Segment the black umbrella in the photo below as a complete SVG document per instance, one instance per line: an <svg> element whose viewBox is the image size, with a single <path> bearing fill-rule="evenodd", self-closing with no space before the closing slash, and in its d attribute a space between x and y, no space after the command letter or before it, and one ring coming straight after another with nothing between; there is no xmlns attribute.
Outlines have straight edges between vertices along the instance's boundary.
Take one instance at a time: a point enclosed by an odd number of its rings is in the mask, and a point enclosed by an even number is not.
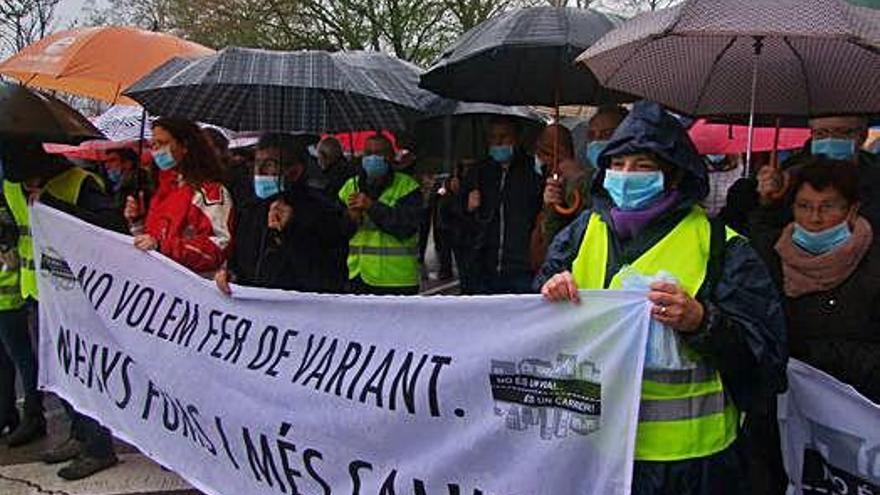
<svg viewBox="0 0 880 495"><path fill-rule="evenodd" d="M562 7L534 7L508 11L484 22L462 35L421 78L421 86L443 96L457 100L515 105L595 104L626 99L624 95L603 90L590 72L573 64L577 56L620 23L619 19L592 10Z"/></svg>
<svg viewBox="0 0 880 495"><path fill-rule="evenodd" d="M443 160L445 166L464 159L479 159L486 155L487 130L490 119L499 115L517 121L524 142L531 142L544 126L544 121L541 115L527 107L521 106L507 106L483 103L470 103L438 98L427 110L427 116L415 123L415 131L418 155L422 157L429 157Z"/></svg>
<svg viewBox="0 0 880 495"><path fill-rule="evenodd" d="M18 84L0 81L0 140L11 138L28 138L43 142L76 143L91 139L105 139L100 131L78 112L54 97L30 90Z"/></svg>
<svg viewBox="0 0 880 495"><path fill-rule="evenodd" d="M214 54L188 63L177 60L170 61L130 87L125 94L138 101L152 114L176 116L206 122L239 131L264 131L333 132L368 129L403 129L420 114L429 94L417 87L420 70L415 66L380 53L303 51L285 52L231 47Z"/></svg>

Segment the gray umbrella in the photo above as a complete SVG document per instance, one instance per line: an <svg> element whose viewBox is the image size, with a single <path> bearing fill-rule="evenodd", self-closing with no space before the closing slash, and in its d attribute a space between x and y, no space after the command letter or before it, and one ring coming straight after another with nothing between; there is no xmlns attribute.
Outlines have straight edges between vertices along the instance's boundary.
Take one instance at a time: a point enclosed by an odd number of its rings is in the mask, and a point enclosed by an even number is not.
<svg viewBox="0 0 880 495"><path fill-rule="evenodd" d="M686 0L678 6L637 16L604 37L579 57L596 75L603 85L657 101L677 111L694 116L748 116L752 126L756 116L793 117L880 113L880 86L876 83L880 68L880 11L853 5L843 0Z"/></svg>
<svg viewBox="0 0 880 495"><path fill-rule="evenodd" d="M841 0L687 0L678 6L635 17L586 50L578 59L589 67L604 85L657 101L677 111L694 116L723 116L756 114L799 117L833 114L863 114L880 112L880 86L876 83L880 68L880 11L856 6Z"/></svg>
<svg viewBox="0 0 880 495"><path fill-rule="evenodd" d="M483 22L460 37L422 77L421 86L443 96L463 101L488 102L510 105L596 104L608 101L626 99L623 95L604 92L591 73L573 64L575 57L620 23L618 19L595 11L575 8L534 7L508 11Z"/></svg>
<svg viewBox="0 0 880 495"><path fill-rule="evenodd" d="M513 119L520 127L522 142L532 142L545 124L541 115L528 107L520 106L507 106L483 103L470 103L438 98L427 110L427 116L415 123L415 133L418 155L422 157L430 157L441 159L445 167L457 161L465 159L479 159L487 154L487 128L491 118L501 116Z"/></svg>
<svg viewBox="0 0 880 495"><path fill-rule="evenodd" d="M368 129L401 129L419 115L430 94L416 87L420 72L417 67L379 53L306 51L286 52L230 47L215 54L191 62L169 61L130 87L125 94L140 102L151 114L183 117L242 131L274 130L279 131L329 132Z"/></svg>

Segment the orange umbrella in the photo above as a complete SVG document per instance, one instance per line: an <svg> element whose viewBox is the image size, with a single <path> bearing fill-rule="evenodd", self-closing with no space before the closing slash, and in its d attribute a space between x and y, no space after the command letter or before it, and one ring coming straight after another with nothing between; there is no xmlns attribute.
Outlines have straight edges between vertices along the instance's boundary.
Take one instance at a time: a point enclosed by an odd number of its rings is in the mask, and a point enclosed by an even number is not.
<svg viewBox="0 0 880 495"><path fill-rule="evenodd" d="M0 74L15 78L28 86L60 91L114 103L137 104L121 94L124 89L173 57L193 58L215 53L211 49L167 34L147 31L134 28L109 26L105 27L72 29L53 34L25 48L0 64Z"/></svg>

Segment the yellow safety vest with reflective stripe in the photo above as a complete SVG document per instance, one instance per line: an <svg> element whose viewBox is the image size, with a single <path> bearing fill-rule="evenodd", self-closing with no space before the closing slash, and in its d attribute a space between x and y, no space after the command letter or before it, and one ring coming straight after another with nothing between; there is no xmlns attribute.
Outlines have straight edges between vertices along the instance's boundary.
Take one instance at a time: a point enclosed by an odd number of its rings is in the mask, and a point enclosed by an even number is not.
<svg viewBox="0 0 880 495"><path fill-rule="evenodd" d="M22 298L29 298L38 299L36 272L29 218L27 199L21 184L13 183L4 180L3 191L8 205L19 228L18 251L20 262L20 290ZM83 182L89 177L93 177L102 188L104 182L96 175L77 167L73 167L48 181L43 190L60 200L72 205L77 203Z"/></svg>
<svg viewBox="0 0 880 495"><path fill-rule="evenodd" d="M24 303L24 299L22 296L19 283L20 278L18 264L10 265L3 263L0 266L0 311L7 311L20 308Z"/></svg>
<svg viewBox="0 0 880 495"><path fill-rule="evenodd" d="M419 285L418 250L418 234L403 240L384 232L365 215L363 223L349 242L348 266L350 280L359 276L366 284L377 287L410 287ZM392 183L383 191L377 201L392 208L404 197L419 189L418 183L406 174L394 173ZM357 192L357 177L348 180L338 193L340 200L347 204L349 196Z"/></svg>
<svg viewBox="0 0 880 495"><path fill-rule="evenodd" d="M647 461L673 461L704 457L726 449L736 439L739 419L739 413L726 393L719 373L691 350L688 355L697 363L697 368L685 370L644 370L642 386L635 459ZM630 265L640 273L651 276L662 270L672 274L687 293L694 297L706 279L710 253L711 225L703 209L696 205L691 212L668 234ZM579 288L588 289L619 289L622 285L621 277L616 273L606 287L606 275L609 247L609 228L597 213L593 212L572 269L572 274ZM727 241L738 234L728 228L726 234Z"/></svg>

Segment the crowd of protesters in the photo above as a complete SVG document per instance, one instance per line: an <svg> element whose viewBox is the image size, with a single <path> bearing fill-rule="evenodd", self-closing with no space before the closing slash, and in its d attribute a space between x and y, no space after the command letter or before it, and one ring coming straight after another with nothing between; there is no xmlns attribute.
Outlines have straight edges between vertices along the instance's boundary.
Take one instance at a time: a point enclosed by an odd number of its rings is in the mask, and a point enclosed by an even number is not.
<svg viewBox="0 0 880 495"><path fill-rule="evenodd" d="M856 117L831 117L811 120L812 140L782 163L772 161L755 173L745 174L742 155L699 155L681 122L654 103L639 102L630 110L615 106L601 107L587 125L586 145L576 150L570 130L551 123L533 144L525 141L517 122L500 116L490 121L484 156L449 165L450 173L438 176L420 171L415 147L377 133L368 138L361 157L349 156L334 136L312 142L299 136L266 132L250 150L230 150L223 134L180 119L160 118L153 123L152 165L144 167L138 155L127 148L108 152L105 162L91 171L80 168L26 139L3 143L4 194L0 210L0 278L0 357L0 433L10 447L27 444L47 434L42 399L37 389L35 352L24 328L38 301L26 204L36 199L105 228L132 235L134 248L157 251L203 277L212 278L222 293L234 294L236 284L310 292L416 296L425 281L425 252L431 237L440 262L439 279L457 278L461 294L541 293L551 301L578 301L580 289L619 289L629 268L648 274L671 272L677 282L651 280L652 317L676 330L694 352L699 386L711 387L718 401L694 403L689 416L668 421L701 435L663 437L656 417L640 417L633 493L780 493L785 481L779 462L774 397L785 390L785 365L789 353L851 385L871 400L880 403L880 255L874 231L880 220L880 161L866 149L867 120ZM118 463L108 430L70 407L71 436L44 456L47 462L74 461L58 473L66 479L80 479ZM664 401L690 399L674 395L666 376L648 374L643 385L643 401L654 393L658 417L663 416ZM16 410L12 384L20 373L25 397L22 415ZM701 488L669 490L697 483Z"/></svg>

